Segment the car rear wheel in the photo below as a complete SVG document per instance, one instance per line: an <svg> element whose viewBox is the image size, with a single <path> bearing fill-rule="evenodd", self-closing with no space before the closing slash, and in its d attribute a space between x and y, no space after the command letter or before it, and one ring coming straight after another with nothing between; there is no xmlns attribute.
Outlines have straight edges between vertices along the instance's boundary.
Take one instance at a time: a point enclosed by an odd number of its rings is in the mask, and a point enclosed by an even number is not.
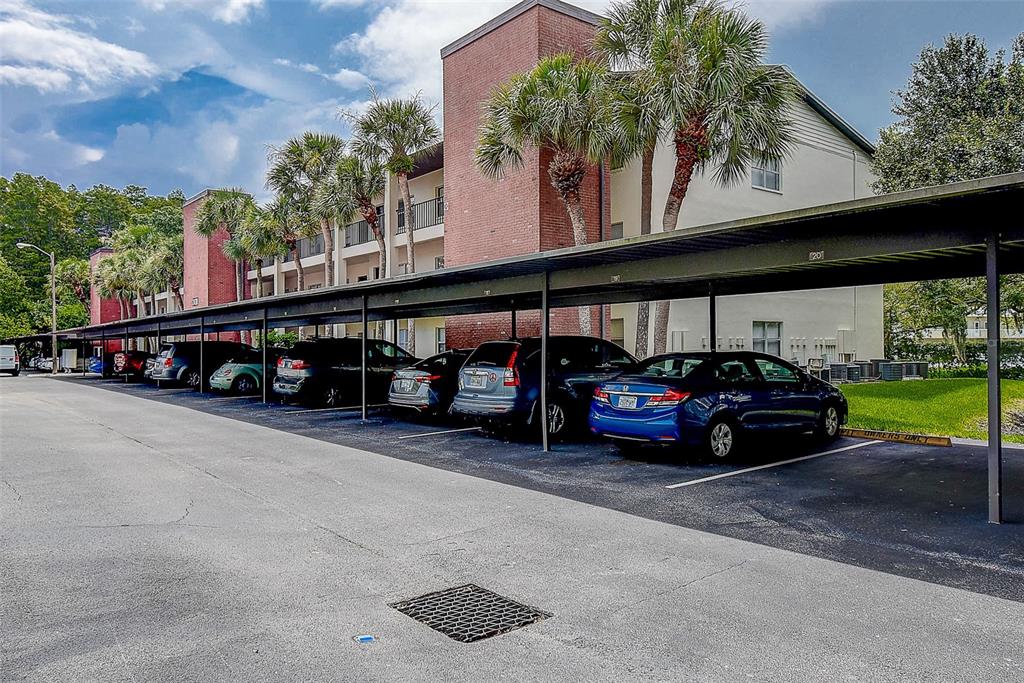
<svg viewBox="0 0 1024 683"><path fill-rule="evenodd" d="M192 370L187 372L184 378L185 385L191 388L199 390L200 386L200 375L198 371Z"/></svg>
<svg viewBox="0 0 1024 683"><path fill-rule="evenodd" d="M341 406L344 398L340 387L333 385L329 385L323 389L321 400L325 407L337 407Z"/></svg>
<svg viewBox="0 0 1024 683"><path fill-rule="evenodd" d="M246 375L244 375L237 378L234 382L233 387L233 391L238 394L247 394L255 392L256 388L256 383L254 379Z"/></svg>
<svg viewBox="0 0 1024 683"><path fill-rule="evenodd" d="M831 441L837 438L839 434L839 414L838 410L834 404L829 404L824 407L819 418L819 422L816 431L818 437L827 441Z"/></svg>
<svg viewBox="0 0 1024 683"><path fill-rule="evenodd" d="M714 458L723 460L733 456L736 450L738 433L735 424L726 418L714 422L709 426L705 438L705 450Z"/></svg>

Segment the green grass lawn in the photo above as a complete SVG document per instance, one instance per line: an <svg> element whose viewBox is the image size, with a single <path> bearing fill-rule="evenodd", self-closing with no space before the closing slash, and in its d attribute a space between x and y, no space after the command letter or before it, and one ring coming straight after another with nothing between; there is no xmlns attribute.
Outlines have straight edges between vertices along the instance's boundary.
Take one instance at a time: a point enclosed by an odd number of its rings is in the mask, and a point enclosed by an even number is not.
<svg viewBox="0 0 1024 683"><path fill-rule="evenodd" d="M849 426L870 429L908 432L982 439L986 436L984 429L987 406L985 379L944 379L856 384L845 384L840 387L848 399L850 409ZM1002 380L1002 388L1004 416L1009 407L1024 411L1024 380ZM1004 418L1004 441L1024 442L1024 436L1006 434L1006 422Z"/></svg>

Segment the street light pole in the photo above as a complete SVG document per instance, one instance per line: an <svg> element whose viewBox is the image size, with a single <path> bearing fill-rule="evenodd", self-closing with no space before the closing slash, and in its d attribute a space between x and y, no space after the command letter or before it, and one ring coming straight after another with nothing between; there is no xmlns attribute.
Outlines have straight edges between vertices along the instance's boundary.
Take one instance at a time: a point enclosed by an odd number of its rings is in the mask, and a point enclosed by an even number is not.
<svg viewBox="0 0 1024 683"><path fill-rule="evenodd" d="M55 267L55 254L52 252L48 252L33 244L23 242L19 242L15 245L18 249L31 248L47 256L50 262L51 315L51 343L52 363L51 374L56 374L58 367L57 341L56 302Z"/></svg>

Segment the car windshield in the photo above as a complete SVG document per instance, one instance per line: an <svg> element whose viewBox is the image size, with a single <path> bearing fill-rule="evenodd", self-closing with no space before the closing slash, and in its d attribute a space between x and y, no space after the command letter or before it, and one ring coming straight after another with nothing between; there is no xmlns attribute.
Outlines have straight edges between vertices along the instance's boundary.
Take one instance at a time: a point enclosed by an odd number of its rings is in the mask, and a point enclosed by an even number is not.
<svg viewBox="0 0 1024 683"><path fill-rule="evenodd" d="M458 354L449 352L436 355L421 361L412 366L413 369L425 371L434 374L455 368L459 368L467 358L467 354Z"/></svg>
<svg viewBox="0 0 1024 683"><path fill-rule="evenodd" d="M636 373L641 376L653 377L682 378L686 376L706 361L704 357L671 356L669 357L655 357L643 362Z"/></svg>
<svg viewBox="0 0 1024 683"><path fill-rule="evenodd" d="M466 365L479 365L499 367L503 367L507 365L513 354L519 348L520 344L516 342L486 342L478 347L470 356L466 362Z"/></svg>

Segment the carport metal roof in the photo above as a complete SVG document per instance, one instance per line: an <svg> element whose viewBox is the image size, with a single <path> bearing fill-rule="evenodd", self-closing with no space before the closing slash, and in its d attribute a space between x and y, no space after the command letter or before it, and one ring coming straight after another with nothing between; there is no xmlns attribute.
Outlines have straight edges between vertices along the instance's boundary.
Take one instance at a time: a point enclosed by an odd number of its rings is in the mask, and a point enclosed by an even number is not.
<svg viewBox="0 0 1024 683"><path fill-rule="evenodd" d="M989 320L999 319L998 275L1024 272L1024 173L1017 173L672 231L370 281L164 314L58 332L59 338L83 340L117 337L363 321L387 319L542 308L542 335L546 344L548 311L558 307L709 296L713 328L715 296L986 275ZM989 520L1001 521L1001 449L998 357L999 325L989 325L988 417ZM546 407L546 391L542 382L541 407ZM363 411L366 407L364 364Z"/></svg>
<svg viewBox="0 0 1024 683"><path fill-rule="evenodd" d="M986 240L998 233L1001 273L1024 273L1024 172L660 233L555 250L444 269L194 309L61 331L60 338L75 339L197 332L201 324L209 331L259 327L265 315L270 327L360 321L364 296L369 320L529 309L539 309L544 278L547 273L550 307L706 296L712 285L718 295L755 293L984 275Z"/></svg>

